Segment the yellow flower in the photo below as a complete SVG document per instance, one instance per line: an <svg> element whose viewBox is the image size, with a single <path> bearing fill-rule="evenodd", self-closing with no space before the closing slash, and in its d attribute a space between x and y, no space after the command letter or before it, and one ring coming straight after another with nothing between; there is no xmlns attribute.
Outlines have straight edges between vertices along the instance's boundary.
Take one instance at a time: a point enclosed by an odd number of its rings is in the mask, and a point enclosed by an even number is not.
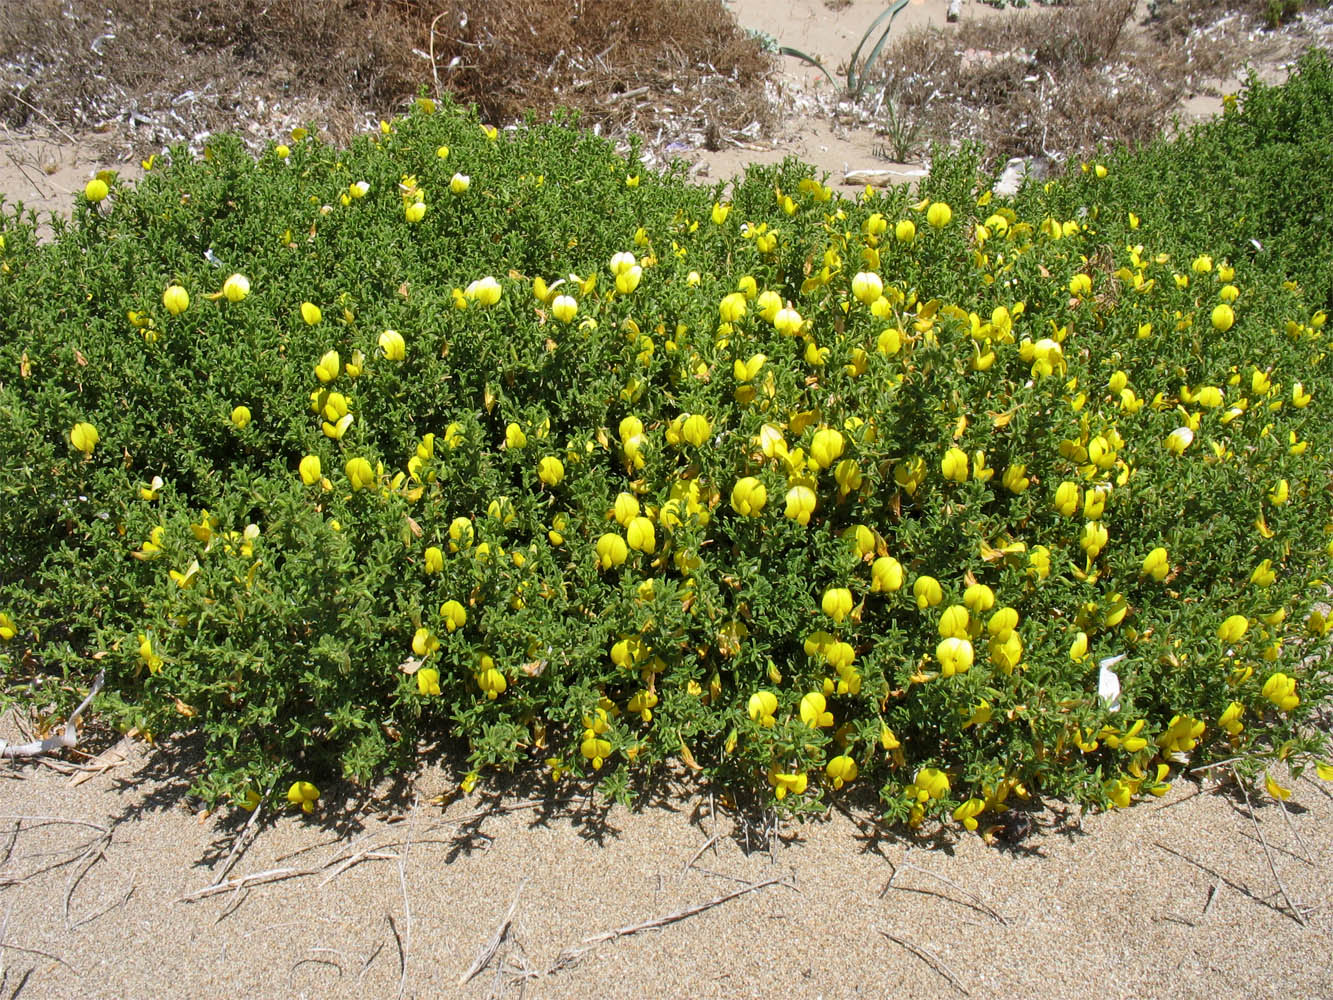
<svg viewBox="0 0 1333 1000"><path fill-rule="evenodd" d="M427 207L423 200L413 200L405 203L404 208L404 217L407 222L411 224L415 224L422 221L427 211Z"/></svg>
<svg viewBox="0 0 1333 1000"><path fill-rule="evenodd" d="M1031 481L1026 475L1026 464L1010 464L1002 476L1002 483L1007 489L1016 494L1021 494L1027 490Z"/></svg>
<svg viewBox="0 0 1333 1000"><path fill-rule="evenodd" d="M1224 302L1212 308L1210 319L1213 328L1219 332L1224 333L1231 329L1235 321L1235 314L1233 308Z"/></svg>
<svg viewBox="0 0 1333 1000"><path fill-rule="evenodd" d="M860 272L853 277L852 284L852 291L856 299L866 305L871 305L882 296L883 284L881 277L873 272Z"/></svg>
<svg viewBox="0 0 1333 1000"><path fill-rule="evenodd" d="M912 786L907 790L921 801L944 798L950 792L950 783L946 774L941 770L930 767L919 769Z"/></svg>
<svg viewBox="0 0 1333 1000"><path fill-rule="evenodd" d="M711 433L711 424L707 418L699 414L690 414L683 422L680 429L681 437L690 444L699 447L707 441Z"/></svg>
<svg viewBox="0 0 1333 1000"><path fill-rule="evenodd" d="M896 222L894 229L894 235L896 240L901 243L908 244L912 243L915 239L916 235L916 225L909 219L901 219Z"/></svg>
<svg viewBox="0 0 1333 1000"><path fill-rule="evenodd" d="M651 554L655 551L656 546L655 529L652 521L646 517L640 516L631 519L626 527L626 540L629 548ZM618 539L620 536L610 536Z"/></svg>
<svg viewBox="0 0 1333 1000"><path fill-rule="evenodd" d="M564 323L568 324L576 317L578 309L578 302L570 295L556 295L551 304L551 310L554 317Z"/></svg>
<svg viewBox="0 0 1333 1000"><path fill-rule="evenodd" d="M439 673L437 669L429 667L422 667L416 673L416 678L419 694L423 696L439 696L441 692L439 681Z"/></svg>
<svg viewBox="0 0 1333 1000"><path fill-rule="evenodd" d="M985 800L973 796L961 804L952 813L953 818L962 822L965 828L970 831L976 830L978 825L976 817L982 813L986 807Z"/></svg>
<svg viewBox="0 0 1333 1000"><path fill-rule="evenodd" d="M1268 792L1272 797L1281 801L1285 801L1290 797L1291 793L1290 789L1284 787L1277 783L1266 771L1265 774L1265 785Z"/></svg>
<svg viewBox="0 0 1333 1000"><path fill-rule="evenodd" d="M420 657L427 657L439 649L440 644L438 639L431 630L423 626L415 630L411 644L414 654Z"/></svg>
<svg viewBox="0 0 1333 1000"><path fill-rule="evenodd" d="M1217 633L1219 639L1224 642L1232 643L1239 641L1245 634L1249 626L1249 622L1245 616L1237 614L1232 614L1219 627Z"/></svg>
<svg viewBox="0 0 1333 1000"><path fill-rule="evenodd" d="M442 550L435 546L430 546L426 548L424 555L424 570L426 574L435 574L443 571L444 559Z"/></svg>
<svg viewBox="0 0 1333 1000"><path fill-rule="evenodd" d="M353 458L346 463L344 470L354 492L371 486L375 480L375 473L370 464L365 458Z"/></svg>
<svg viewBox="0 0 1333 1000"><path fill-rule="evenodd" d="M835 429L824 427L816 431L813 437L810 449L810 461L818 470L830 467L843 453L845 445L843 435Z"/></svg>
<svg viewBox="0 0 1333 1000"><path fill-rule="evenodd" d="M1252 572L1250 579L1251 584L1264 588L1271 586L1277 580L1277 575L1272 568L1272 560L1266 558L1256 565Z"/></svg>
<svg viewBox="0 0 1333 1000"><path fill-rule="evenodd" d="M946 678L969 671L974 661L974 650L970 640L950 637L941 640L935 649L936 657L941 667L941 675Z"/></svg>
<svg viewBox="0 0 1333 1000"><path fill-rule="evenodd" d="M994 711L988 701L983 700L970 709L960 709L960 714L966 719L961 727L964 731L970 727L980 726L990 721Z"/></svg>
<svg viewBox="0 0 1333 1000"><path fill-rule="evenodd" d="M934 577L924 575L918 577L914 582L912 590L919 610L938 605L941 601L943 596L940 584Z"/></svg>
<svg viewBox="0 0 1333 1000"><path fill-rule="evenodd" d="M507 681L504 675L493 666L482 668L476 677L478 685L488 700L496 700L507 688ZM483 664L491 662L489 657L483 656Z"/></svg>
<svg viewBox="0 0 1333 1000"><path fill-rule="evenodd" d="M159 673L165 662L154 652L150 637L146 634L140 633L139 637L140 641L138 648L138 652L141 663L146 666L151 674Z"/></svg>
<svg viewBox="0 0 1333 1000"><path fill-rule="evenodd" d="M711 219L713 223L720 226L726 221L731 211L732 207L730 203L719 203L715 202L711 211Z"/></svg>
<svg viewBox="0 0 1333 1000"><path fill-rule="evenodd" d="M889 556L881 556L875 560L871 567L871 592L890 592L900 590L904 581L904 573L903 568L897 560Z"/></svg>
<svg viewBox="0 0 1333 1000"><path fill-rule="evenodd" d="M724 296L719 304L719 314L722 321L726 323L736 323L745 316L748 308L746 297L741 292L733 292Z"/></svg>
<svg viewBox="0 0 1333 1000"><path fill-rule="evenodd" d="M233 409L230 415L230 421L236 428L242 430L250 424L251 420L251 412L247 406L239 405Z"/></svg>
<svg viewBox="0 0 1333 1000"><path fill-rule="evenodd" d="M251 286L247 277L238 273L229 276L223 284L222 293L228 302L236 303L240 302L250 294Z"/></svg>
<svg viewBox="0 0 1333 1000"><path fill-rule="evenodd" d="M96 429L92 424L85 422L77 422L70 431L70 440L73 447L86 455L91 455L95 447L100 442L100 437Z"/></svg>
<svg viewBox="0 0 1333 1000"><path fill-rule="evenodd" d="M511 422L507 424L505 432L505 447L511 450L518 450L524 448L527 442L526 434L517 423Z"/></svg>
<svg viewBox="0 0 1333 1000"><path fill-rule="evenodd" d="M777 332L785 336L794 337L799 334L805 322L798 311L789 307L778 308L773 318L772 323Z"/></svg>
<svg viewBox="0 0 1333 1000"><path fill-rule="evenodd" d="M1244 710L1243 703L1232 701L1219 718L1218 726L1232 736L1237 736L1243 731L1244 727L1240 720Z"/></svg>
<svg viewBox="0 0 1333 1000"><path fill-rule="evenodd" d="M840 755L831 759L826 766L826 774L832 781L835 789L841 789L845 783L853 781L858 776L858 769L856 763L850 756Z"/></svg>
<svg viewBox="0 0 1333 1000"><path fill-rule="evenodd" d="M811 516L816 506L816 493L807 485L798 484L787 490L785 516L804 526L808 525Z"/></svg>
<svg viewBox="0 0 1333 1000"><path fill-rule="evenodd" d="M450 542L449 546L451 552L457 552L461 549L471 546L474 535L472 523L468 517L458 516L451 521L448 531Z"/></svg>
<svg viewBox="0 0 1333 1000"><path fill-rule="evenodd" d="M1162 582L1169 571L1168 553L1164 547L1155 547L1144 559L1141 566L1142 575L1147 576L1158 582Z"/></svg>
<svg viewBox="0 0 1333 1000"><path fill-rule="evenodd" d="M89 181L86 185L84 191L85 198L91 203L98 203L104 200L109 194L109 186L100 176Z"/></svg>
<svg viewBox="0 0 1333 1000"><path fill-rule="evenodd" d="M781 800L789 793L800 795L808 788L808 777L803 773L780 773L775 770L769 772L769 780L774 789L775 798Z"/></svg>
<svg viewBox="0 0 1333 1000"><path fill-rule="evenodd" d="M1289 484L1286 478L1281 478L1275 485L1268 495L1271 502L1276 505L1285 505L1289 498Z"/></svg>
<svg viewBox="0 0 1333 1000"><path fill-rule="evenodd" d="M538 463L538 476L542 483L549 487L554 487L562 481L565 475L564 465L558 458L551 456L545 456Z"/></svg>
<svg viewBox="0 0 1333 1000"><path fill-rule="evenodd" d="M1085 297L1091 294L1091 280L1090 276L1084 273L1078 273L1070 280L1068 288L1071 295L1077 297Z"/></svg>
<svg viewBox="0 0 1333 1000"><path fill-rule="evenodd" d="M321 383L327 383L335 379L340 372L341 364L340 356L336 350L329 350L323 354L317 363L314 370L317 377Z"/></svg>
<svg viewBox="0 0 1333 1000"><path fill-rule="evenodd" d="M1181 455L1187 449L1194 439L1194 431L1187 426L1181 426L1172 431L1165 440L1165 446L1169 452L1175 455Z"/></svg>
<svg viewBox="0 0 1333 1000"><path fill-rule="evenodd" d="M305 485L312 486L320 482L322 471L321 462L318 456L312 455L305 455L299 463L299 475Z"/></svg>
<svg viewBox="0 0 1333 1000"><path fill-rule="evenodd" d="M627 526L630 521L639 516L640 512L640 506L638 500L633 494L626 492L620 492L617 497L614 505L613 512L616 521L623 527Z"/></svg>
<svg viewBox="0 0 1333 1000"><path fill-rule="evenodd" d="M451 633L464 626L467 620L466 609L457 601L452 599L443 603L439 610L440 617L444 619L447 631Z"/></svg>
<svg viewBox="0 0 1333 1000"><path fill-rule="evenodd" d="M938 632L942 638L954 637L959 638L968 638L971 621L968 608L962 605L952 605L943 612L937 625Z"/></svg>
<svg viewBox="0 0 1333 1000"><path fill-rule="evenodd" d="M386 359L392 361L402 361L405 357L405 340L398 331L389 329L382 331L378 338L378 344Z"/></svg>
<svg viewBox="0 0 1333 1000"><path fill-rule="evenodd" d="M633 695L627 703L626 707L628 712L638 716L645 724L652 721L652 708L658 704L659 700L657 694L649 690L641 690Z"/></svg>
<svg viewBox="0 0 1333 1000"><path fill-rule="evenodd" d="M826 701L824 695L818 692L810 692L803 696L799 711L802 722L812 729L833 727L834 722L832 713L826 710Z"/></svg>
<svg viewBox="0 0 1333 1000"><path fill-rule="evenodd" d="M853 609L853 600L850 590L846 588L833 587L825 590L821 602L822 611L835 621L841 623Z"/></svg>
<svg viewBox="0 0 1333 1000"><path fill-rule="evenodd" d="M968 456L963 450L956 447L950 447L946 452L941 462L941 470L946 480L964 483L968 477Z"/></svg>
<svg viewBox="0 0 1333 1000"><path fill-rule="evenodd" d="M595 548L600 568L604 570L608 570L623 564L628 556L628 546L625 539L614 533L605 533L600 536L595 544Z"/></svg>
<svg viewBox="0 0 1333 1000"><path fill-rule="evenodd" d="M192 561L190 565L183 573L175 570L169 570L169 577L182 589L187 589L191 587L197 578L200 568L198 559Z"/></svg>
<svg viewBox="0 0 1333 1000"><path fill-rule="evenodd" d="M767 494L765 486L756 478L747 476L738 481L731 492L731 506L737 513L747 517L758 516L766 504Z"/></svg>
<svg viewBox="0 0 1333 1000"><path fill-rule="evenodd" d="M1082 662L1087 658L1089 642L1087 634L1080 630L1071 644L1068 655L1070 660L1077 663Z"/></svg>
<svg viewBox="0 0 1333 1000"><path fill-rule="evenodd" d="M287 794L288 801L292 804L298 806L306 813L313 812L316 801L320 798L320 793L316 786L307 781L298 781L291 785Z"/></svg>
<svg viewBox="0 0 1333 1000"><path fill-rule="evenodd" d="M941 229L948 225L952 218L952 211L950 206L943 202L934 202L927 210L927 222L932 228Z"/></svg>
<svg viewBox="0 0 1333 1000"><path fill-rule="evenodd" d="M17 629L13 620L7 613L0 612L0 640L4 641L8 641L14 638L17 633Z"/></svg>
<svg viewBox="0 0 1333 1000"><path fill-rule="evenodd" d="M776 695L769 691L761 690L752 695L749 699L747 705L747 713L751 719L766 727L772 727L775 723L774 714L779 704Z"/></svg>
<svg viewBox="0 0 1333 1000"><path fill-rule="evenodd" d="M1284 712L1289 712L1299 704L1300 700L1296 693L1296 679L1278 671L1265 680L1262 689L1262 695Z"/></svg>
<svg viewBox="0 0 1333 1000"><path fill-rule="evenodd" d="M497 280L489 275L471 282L464 291L464 297L468 300L474 301L483 306L494 306L502 296L502 288Z"/></svg>

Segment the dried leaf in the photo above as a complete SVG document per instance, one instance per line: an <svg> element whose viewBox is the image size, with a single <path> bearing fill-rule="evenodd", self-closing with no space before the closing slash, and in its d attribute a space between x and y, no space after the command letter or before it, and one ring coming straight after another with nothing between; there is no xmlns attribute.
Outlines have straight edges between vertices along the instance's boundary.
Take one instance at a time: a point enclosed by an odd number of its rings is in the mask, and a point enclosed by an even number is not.
<svg viewBox="0 0 1333 1000"><path fill-rule="evenodd" d="M405 674L410 676L413 675L422 667L424 660L416 657L410 657L399 664L398 669Z"/></svg>

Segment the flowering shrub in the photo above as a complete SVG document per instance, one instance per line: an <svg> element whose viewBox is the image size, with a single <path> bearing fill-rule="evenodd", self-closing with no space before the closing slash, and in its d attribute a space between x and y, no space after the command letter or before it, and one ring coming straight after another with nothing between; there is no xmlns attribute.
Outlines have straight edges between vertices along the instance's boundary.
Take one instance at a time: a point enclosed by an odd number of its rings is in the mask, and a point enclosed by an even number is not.
<svg viewBox="0 0 1333 1000"><path fill-rule="evenodd" d="M1328 353L1329 248L1307 239L1333 186L1328 157L1304 161L1301 188L1237 183L1291 160L1333 95L1328 60L1312 55L1286 89L1250 88L1239 108L1187 137L1002 200L989 198L974 149L941 156L921 187L841 199L799 162L752 170L728 197L649 170L563 122L498 133L452 107L425 103L344 151L297 133L256 160L222 137L198 159L179 148L132 189L114 181L39 246L31 218L5 214L0 262L0 654L10 695L59 708L104 667L103 713L152 734L197 728L207 745L201 795L253 805L261 787L310 812L330 768L358 778L411 764L423 740L464 740L475 773L532 759L559 776L598 774L610 794L626 794L630 772L672 759L800 810L869 786L892 821L952 820L970 829L1036 791L1107 807L1160 791L1186 758L1243 757L1253 774L1278 757L1297 769L1324 747L1307 722L1330 694L1329 668L1318 653L1333 544L1333 364Z"/></svg>

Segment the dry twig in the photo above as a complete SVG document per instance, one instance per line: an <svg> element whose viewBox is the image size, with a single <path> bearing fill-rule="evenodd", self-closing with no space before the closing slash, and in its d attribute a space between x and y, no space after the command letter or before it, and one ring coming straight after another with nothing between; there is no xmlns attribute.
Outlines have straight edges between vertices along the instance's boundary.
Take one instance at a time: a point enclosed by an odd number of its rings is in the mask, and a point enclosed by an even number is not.
<svg viewBox="0 0 1333 1000"><path fill-rule="evenodd" d="M1232 778L1240 788L1245 799L1250 819L1256 833L1259 838L1269 869L1291 915L1303 926L1308 926L1305 917L1293 902L1277 872L1272 855L1266 840L1263 835L1246 787L1233 768Z"/></svg>
<svg viewBox="0 0 1333 1000"><path fill-rule="evenodd" d="M934 879L965 895L976 907L1003 925L1007 925L1007 920L993 907L988 904L977 895L971 892L952 880L928 870L911 864L904 859L896 865L890 863L894 870L879 897L884 898L890 888L896 888L893 883L900 868L905 868Z"/></svg>
<svg viewBox="0 0 1333 1000"><path fill-rule="evenodd" d="M646 930L664 927L706 911L737 897L774 885L780 884L791 888L795 888L783 878L775 876L765 880L748 884L741 888L703 903L681 909L637 924L629 925L600 933L583 939L580 946L562 951L553 965L548 969L546 974L552 974L576 962L585 954L599 944Z"/></svg>
<svg viewBox="0 0 1333 1000"><path fill-rule="evenodd" d="M249 819L235 840L225 861L214 880L214 885L220 883L226 876L237 859L242 848L252 836L264 807L265 802L272 793L274 785L272 783L253 810Z"/></svg>
<svg viewBox="0 0 1333 1000"><path fill-rule="evenodd" d="M484 969L492 959L507 935L514 919L520 896L528 880L524 878L519 884L512 901L504 917L487 944L479 953L472 965L459 979L458 985L464 985Z"/></svg>
<svg viewBox="0 0 1333 1000"><path fill-rule="evenodd" d="M76 746L78 742L77 725L83 713L103 687L105 678L104 671L99 671L88 694L70 716L63 730L59 733L41 740L19 745L0 745L0 757L13 759L39 756L62 748Z"/></svg>
<svg viewBox="0 0 1333 1000"><path fill-rule="evenodd" d="M926 949L898 936L883 930L879 930L882 935L911 952L931 967L935 971L949 981L951 985L965 996L970 996L969 992L962 984L956 975L936 956Z"/></svg>

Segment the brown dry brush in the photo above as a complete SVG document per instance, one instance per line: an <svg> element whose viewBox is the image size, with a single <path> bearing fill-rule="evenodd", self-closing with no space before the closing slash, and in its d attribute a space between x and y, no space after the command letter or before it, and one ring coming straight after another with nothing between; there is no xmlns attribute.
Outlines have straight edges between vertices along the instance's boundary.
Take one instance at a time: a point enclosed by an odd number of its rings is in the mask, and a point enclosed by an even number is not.
<svg viewBox="0 0 1333 1000"><path fill-rule="evenodd" d="M1182 34L1167 42L1135 22L1135 0L1086 0L1052 9L1021 12L982 21L966 21L944 30L926 28L903 37L890 51L879 70L887 98L894 101L897 113L920 123L924 134L943 142L980 141L998 162L1013 156L1082 157L1099 147L1119 143L1135 146L1159 136L1167 125L1180 97L1216 68L1223 54L1190 45ZM1190 21L1173 21L1174 28L1154 30L1177 32ZM1186 0L1196 6L1205 0Z"/></svg>
<svg viewBox="0 0 1333 1000"><path fill-rule="evenodd" d="M208 88L210 119L191 104L195 125L217 129L257 98L305 97L331 114L334 134L339 120L390 113L420 91L445 91L498 124L563 107L579 110L585 124L606 127L737 130L770 114L763 84L772 64L760 43L741 30L719 0L641 0L633 5L609 0L504 0L466 4L455 0L270 0L32 0L15 8L0 31L0 121L24 127L40 113L65 125L86 126L138 113L181 111L181 94Z"/></svg>

